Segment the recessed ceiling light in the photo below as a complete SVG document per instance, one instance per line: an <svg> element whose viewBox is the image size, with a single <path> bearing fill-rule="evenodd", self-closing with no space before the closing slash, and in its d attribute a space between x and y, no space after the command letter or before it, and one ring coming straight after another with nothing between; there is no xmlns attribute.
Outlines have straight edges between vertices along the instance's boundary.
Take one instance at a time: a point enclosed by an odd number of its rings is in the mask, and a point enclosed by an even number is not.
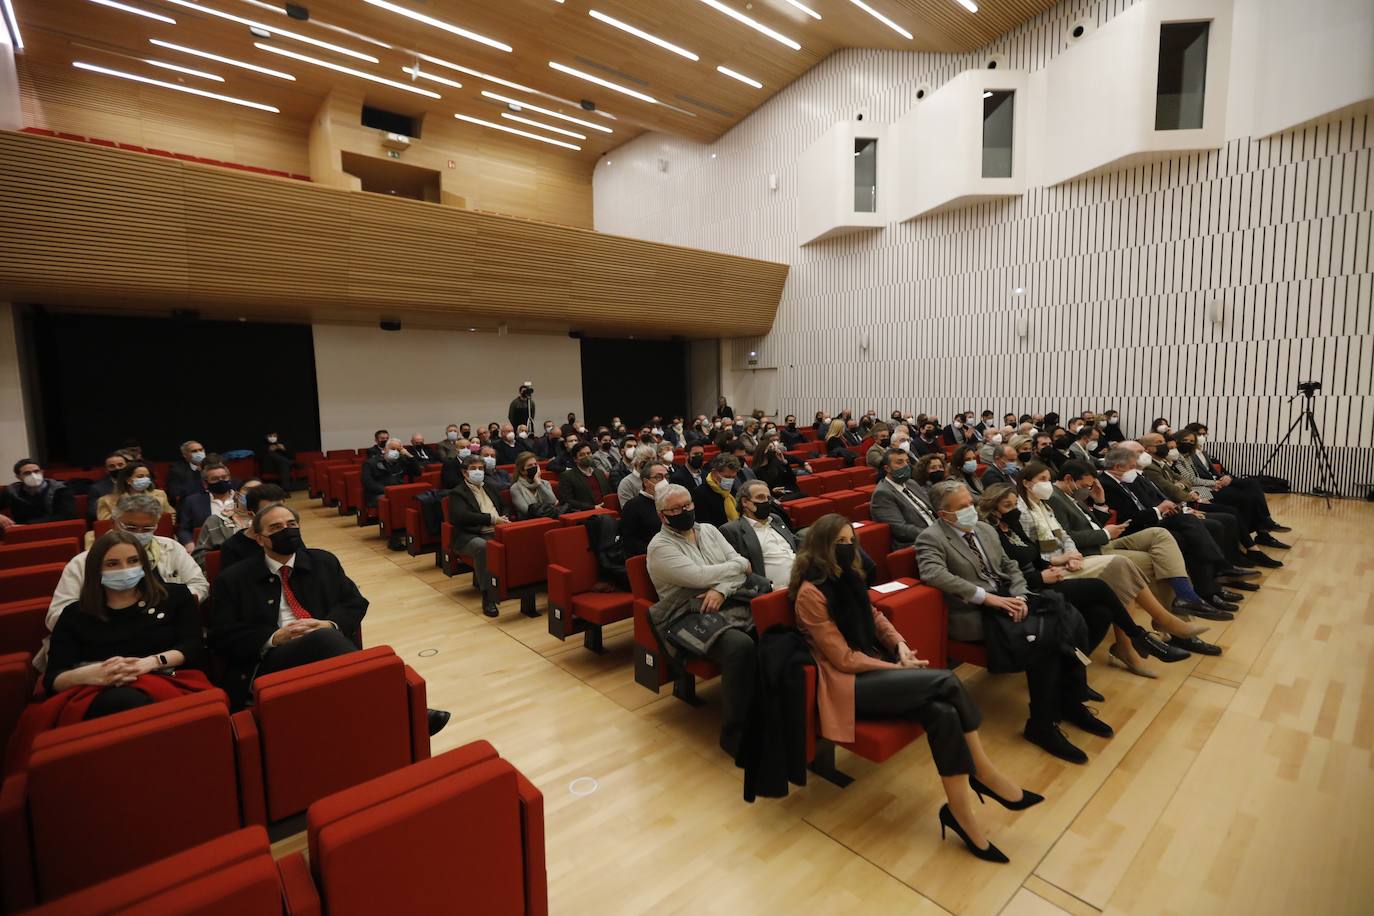
<svg viewBox="0 0 1374 916"><path fill-rule="evenodd" d="M479 43L507 52L514 51L511 46L499 41L450 23L398 5L387 0L362 0L366 3Z"/></svg>
<svg viewBox="0 0 1374 916"><path fill-rule="evenodd" d="M254 28L262 29L273 35L278 35L375 64L380 62L376 57L326 42L316 38L280 28L204 6L191 0L163 0L166 2Z"/></svg>
<svg viewBox="0 0 1374 916"><path fill-rule="evenodd" d="M144 10L113 0L89 0L94 3L165 23L175 25L177 20L160 14ZM9 0L5 0L5 4L11 16L13 13Z"/></svg>
<svg viewBox="0 0 1374 916"><path fill-rule="evenodd" d="M455 113L454 118L470 123L525 137L531 139L580 152L581 147L559 140L554 139L497 123L484 120L459 113Z"/></svg>
<svg viewBox="0 0 1374 916"><path fill-rule="evenodd" d="M596 10L589 10L589 15L593 18L693 61L699 61L698 55L645 31Z"/></svg>
<svg viewBox="0 0 1374 916"><path fill-rule="evenodd" d="M566 121L577 124L606 133L613 133L612 129L570 116L488 91L484 90L480 92L482 96L543 114Z"/></svg>
<svg viewBox="0 0 1374 916"><path fill-rule="evenodd" d="M381 77L342 65L318 59L276 46L255 42L254 47L264 51L336 71L412 93L436 99L442 99L441 95L426 89Z"/></svg>
<svg viewBox="0 0 1374 916"><path fill-rule="evenodd" d="M794 40L733 9L718 0L700 0L705 4L755 30L797 51L801 51L801 45Z"/></svg>
<svg viewBox="0 0 1374 916"><path fill-rule="evenodd" d="M540 94L537 90L476 70L425 54L418 54L419 59L445 67L477 78L513 89L534 94Z"/></svg>
<svg viewBox="0 0 1374 916"><path fill-rule="evenodd" d="M559 134L582 140L586 140L586 135L550 125L544 124L540 122L507 112L501 112L503 118L522 123Z"/></svg>
<svg viewBox="0 0 1374 916"><path fill-rule="evenodd" d="M982 98L986 99L992 97L993 92L989 91L984 91L982 94Z"/></svg>
<svg viewBox="0 0 1374 916"><path fill-rule="evenodd" d="M972 0L957 0L958 3L972 13L977 13L979 10L977 4Z"/></svg>
<svg viewBox="0 0 1374 916"><path fill-rule="evenodd" d="M801 11L812 18L818 21L822 19L821 15L814 10L807 6L797 0L785 0L788 4Z"/></svg>
<svg viewBox="0 0 1374 916"><path fill-rule="evenodd" d="M152 66L206 79L219 82L224 82L223 78L217 75L187 67L179 65L148 58L142 58L143 62Z"/></svg>
<svg viewBox="0 0 1374 916"><path fill-rule="evenodd" d="M911 33L866 3L861 0L850 0L850 2L881 22L888 27L908 40L912 40L915 37Z"/></svg>
<svg viewBox="0 0 1374 916"><path fill-rule="evenodd" d="M454 88L462 88L462 83L423 71L416 67L401 67L402 71L414 78L426 79L444 85Z"/></svg>
<svg viewBox="0 0 1374 916"><path fill-rule="evenodd" d="M763 83L723 66L717 66L717 71L721 73L753 87L757 89L763 88Z"/></svg>
<svg viewBox="0 0 1374 916"><path fill-rule="evenodd" d="M16 52L22 52L25 46L19 30L17 17L12 4L12 0L0 0L0 18L3 18L13 47Z"/></svg>
<svg viewBox="0 0 1374 916"><path fill-rule="evenodd" d="M290 74L235 59L157 39L149 39L150 43L160 47L177 51L199 57L286 80L294 81L295 77Z"/></svg>
<svg viewBox="0 0 1374 916"><path fill-rule="evenodd" d="M280 110L272 106L203 90L185 85L167 82L139 75L82 62L77 61L72 64L77 68L195 95L278 114Z"/></svg>
<svg viewBox="0 0 1374 916"><path fill-rule="evenodd" d="M561 72L571 75L651 104L658 104L658 100L651 96L587 73L583 72L554 61L548 61L550 67Z"/></svg>

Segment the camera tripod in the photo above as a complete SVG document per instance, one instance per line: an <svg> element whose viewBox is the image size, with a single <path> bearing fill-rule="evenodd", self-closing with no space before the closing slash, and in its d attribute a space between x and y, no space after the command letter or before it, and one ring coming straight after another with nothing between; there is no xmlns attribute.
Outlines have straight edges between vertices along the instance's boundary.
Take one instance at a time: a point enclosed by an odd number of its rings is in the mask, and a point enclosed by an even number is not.
<svg viewBox="0 0 1374 916"><path fill-rule="evenodd" d="M1324 497L1328 508L1332 508L1331 497L1341 495L1337 478L1332 466L1326 446L1314 418L1313 407L1315 390L1301 385L1299 393L1290 397L1289 403L1301 395L1304 399L1303 407L1299 416L1293 421L1284 437L1278 442L1258 472L1263 475L1295 432L1305 423L1312 441L1317 447L1320 474L1319 481L1320 486L1314 487L1313 493Z"/></svg>

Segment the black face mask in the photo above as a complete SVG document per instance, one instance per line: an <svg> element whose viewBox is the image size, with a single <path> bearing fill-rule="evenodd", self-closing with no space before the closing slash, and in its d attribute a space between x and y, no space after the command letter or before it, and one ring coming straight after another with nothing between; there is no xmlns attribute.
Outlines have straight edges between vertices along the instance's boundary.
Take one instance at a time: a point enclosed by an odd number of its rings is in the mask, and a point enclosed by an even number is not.
<svg viewBox="0 0 1374 916"><path fill-rule="evenodd" d="M695 524L695 515L694 510L685 510L674 516L665 516L666 522L671 529L680 532L685 532L691 530Z"/></svg>
<svg viewBox="0 0 1374 916"><path fill-rule="evenodd" d="M1155 447L1154 452L1155 457L1163 459L1167 458L1169 450L1167 444L1160 444Z"/></svg>
<svg viewBox="0 0 1374 916"><path fill-rule="evenodd" d="M208 484L207 489L212 493L218 495L222 495L232 490L232 483L227 479Z"/></svg>
<svg viewBox="0 0 1374 916"><path fill-rule="evenodd" d="M606 451L612 450L614 443L608 440L601 443L601 448Z"/></svg>
<svg viewBox="0 0 1374 916"><path fill-rule="evenodd" d="M1034 456L1032 452L1026 451L1018 452L1018 461L1023 465L1031 461Z"/></svg>
<svg viewBox="0 0 1374 916"><path fill-rule="evenodd" d="M796 422L789 422L786 429L794 431L796 430Z"/></svg>
<svg viewBox="0 0 1374 916"><path fill-rule="evenodd" d="M1193 453L1196 449L1196 444L1192 442L1179 442L1177 446L1179 452L1183 455L1188 455Z"/></svg>
<svg viewBox="0 0 1374 916"><path fill-rule="evenodd" d="M927 478L930 483L939 483L945 479L945 472L942 470L932 470L927 473Z"/></svg>
<svg viewBox="0 0 1374 916"><path fill-rule="evenodd" d="M704 454L694 454L688 457L688 464L694 469L700 469L704 463Z"/></svg>
<svg viewBox="0 0 1374 916"><path fill-rule="evenodd" d="M856 545L852 542L848 543L836 543L835 548L836 559L842 573L852 568L855 558Z"/></svg>
<svg viewBox="0 0 1374 916"><path fill-rule="evenodd" d="M304 546L299 528L287 527L273 533L270 537L271 550L278 555L287 555L294 554Z"/></svg>
<svg viewBox="0 0 1374 916"><path fill-rule="evenodd" d="M539 469L537 465L533 464L525 469L524 475L527 479L532 480L536 479L539 474Z"/></svg>
<svg viewBox="0 0 1374 916"><path fill-rule="evenodd" d="M1019 509L1014 508L1011 510L1000 515L1003 521L1009 524L1014 525L1018 523L1021 513Z"/></svg>
<svg viewBox="0 0 1374 916"><path fill-rule="evenodd" d="M1047 464L1052 461L1054 454L1054 448L1047 446L1040 449L1039 453L1039 457Z"/></svg>

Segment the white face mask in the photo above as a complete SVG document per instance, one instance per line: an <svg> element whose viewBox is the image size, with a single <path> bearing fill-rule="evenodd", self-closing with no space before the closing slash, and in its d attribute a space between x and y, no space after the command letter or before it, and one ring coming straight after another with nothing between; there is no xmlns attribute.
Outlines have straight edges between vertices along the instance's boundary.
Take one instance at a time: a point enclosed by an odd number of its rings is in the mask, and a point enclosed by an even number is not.
<svg viewBox="0 0 1374 916"><path fill-rule="evenodd" d="M1199 447L1205 444L1207 440L1207 435L1198 435L1196 441Z"/></svg>
<svg viewBox="0 0 1374 916"><path fill-rule="evenodd" d="M1169 449L1168 456L1171 461L1176 461L1180 459L1181 455L1177 448Z"/></svg>
<svg viewBox="0 0 1374 916"><path fill-rule="evenodd" d="M513 443L515 439L515 432L508 432L503 435L504 440L509 443Z"/></svg>
<svg viewBox="0 0 1374 916"><path fill-rule="evenodd" d="M1118 417L1113 416L1108 418L1106 422L1110 425L1116 425L1119 421Z"/></svg>
<svg viewBox="0 0 1374 916"><path fill-rule="evenodd" d="M31 472L22 475L22 479L25 485L32 488L37 488L42 485L44 478L42 472Z"/></svg>
<svg viewBox="0 0 1374 916"><path fill-rule="evenodd" d="M205 460L206 454L203 450L192 452L190 456L191 462L198 465Z"/></svg>
<svg viewBox="0 0 1374 916"><path fill-rule="evenodd" d="M1158 424L1156 427L1156 432L1163 434L1168 432L1169 428L1167 424Z"/></svg>
<svg viewBox="0 0 1374 916"><path fill-rule="evenodd" d="M978 520L977 509L971 505L963 508L957 511L954 525L964 531L972 531Z"/></svg>
<svg viewBox="0 0 1374 916"><path fill-rule="evenodd" d="M624 452L626 459L632 458L635 452L636 448L632 446L624 448Z"/></svg>
<svg viewBox="0 0 1374 916"><path fill-rule="evenodd" d="M990 438L991 443L995 445L1003 443L1003 437L1001 433L996 433Z"/></svg>
<svg viewBox="0 0 1374 916"><path fill-rule="evenodd" d="M278 437L275 435L270 435L266 437L269 444L276 444L278 441Z"/></svg>
<svg viewBox="0 0 1374 916"><path fill-rule="evenodd" d="M1122 474L1120 479L1123 483L1128 484L1133 483L1137 478L1140 472L1136 469L1131 469Z"/></svg>
<svg viewBox="0 0 1374 916"><path fill-rule="evenodd" d="M1039 481L1032 485L1031 490L1032 495L1038 500L1043 501L1048 499L1052 496L1053 490L1053 484L1048 481Z"/></svg>
<svg viewBox="0 0 1374 916"><path fill-rule="evenodd" d="M1152 457L1147 453L1141 453L1137 458L1137 466L1143 469L1152 465Z"/></svg>
<svg viewBox="0 0 1374 916"><path fill-rule="evenodd" d="M450 442L456 442L459 436L457 430L451 430L446 433L446 439Z"/></svg>

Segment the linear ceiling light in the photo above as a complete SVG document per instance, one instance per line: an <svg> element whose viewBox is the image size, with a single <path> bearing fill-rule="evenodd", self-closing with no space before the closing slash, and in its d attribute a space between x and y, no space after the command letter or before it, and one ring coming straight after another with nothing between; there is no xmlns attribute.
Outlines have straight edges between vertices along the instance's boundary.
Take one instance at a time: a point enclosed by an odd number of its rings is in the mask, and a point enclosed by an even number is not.
<svg viewBox="0 0 1374 916"><path fill-rule="evenodd" d="M653 97L590 74L575 69L554 61L549 61L549 66L558 71L571 75L651 104L658 104L658 100Z"/></svg>
<svg viewBox="0 0 1374 916"><path fill-rule="evenodd" d="M148 58L142 58L141 61L152 66L206 79L219 82L224 82L223 77L210 73L179 65Z"/></svg>
<svg viewBox="0 0 1374 916"><path fill-rule="evenodd" d="M797 0L785 0L788 4L801 11L812 18L818 21L822 19L821 15L812 9Z"/></svg>
<svg viewBox="0 0 1374 916"><path fill-rule="evenodd" d="M959 4L971 12L976 14L978 11L978 5L972 0L956 0Z"/></svg>
<svg viewBox="0 0 1374 916"><path fill-rule="evenodd" d="M368 35L350 30L333 24L312 15L309 19L311 24L330 31L389 50L393 49L392 45ZM275 6L262 0L241 0L239 1L259 8L279 16L289 16L284 4L279 2Z"/></svg>
<svg viewBox="0 0 1374 916"><path fill-rule="evenodd" d="M150 43L160 47L173 50L236 67L290 81L294 81L295 77L290 74L235 59L157 39L149 39Z"/></svg>
<svg viewBox="0 0 1374 916"><path fill-rule="evenodd" d="M379 63L378 58L318 39L261 22L249 19L204 6L191 0L163 0L169 3L227 20L266 31L274 35L278 35L371 63Z"/></svg>
<svg viewBox="0 0 1374 916"><path fill-rule="evenodd" d="M23 52L24 44L19 30L17 17L12 4L12 0L0 0L0 14L3 18L15 52Z"/></svg>
<svg viewBox="0 0 1374 916"><path fill-rule="evenodd" d="M454 88L462 88L462 84L456 80L452 80L420 70L418 67L401 67L402 71L414 78L424 79Z"/></svg>
<svg viewBox="0 0 1374 916"><path fill-rule="evenodd" d="M176 25L176 19L160 14L144 10L113 0L90 0L100 5L116 9L172 25ZM6 6L9 6L10 0L5 0Z"/></svg>
<svg viewBox="0 0 1374 916"><path fill-rule="evenodd" d="M881 22L894 31L900 34L909 41L915 37L911 33L866 3L861 0L850 0L850 2Z"/></svg>
<svg viewBox="0 0 1374 916"><path fill-rule="evenodd" d="M147 77L77 61L72 65L80 69L126 79L133 81L226 102L273 113L279 113L279 109L273 106L207 91L180 84L171 83Z"/></svg>
<svg viewBox="0 0 1374 916"><path fill-rule="evenodd" d="M425 54L421 53L417 55L419 59L445 67L474 77L519 91L539 94L538 90L479 71Z"/></svg>
<svg viewBox="0 0 1374 916"><path fill-rule="evenodd" d="M507 112L502 112L500 116L507 119L573 138L583 140L587 139L586 135L550 125L544 124L540 122Z"/></svg>
<svg viewBox="0 0 1374 916"><path fill-rule="evenodd" d="M511 46L488 37L453 24L398 5L387 0L363 0L369 4L470 40L507 52L514 51Z"/></svg>
<svg viewBox="0 0 1374 916"><path fill-rule="evenodd" d="M620 20L595 10L589 10L588 15L604 23L693 61L699 61L699 56L692 52Z"/></svg>
<svg viewBox="0 0 1374 916"><path fill-rule="evenodd" d="M488 98L508 104L580 125L606 133L613 133L612 129L570 116L488 91L482 90L481 95Z"/></svg>
<svg viewBox="0 0 1374 916"><path fill-rule="evenodd" d="M757 31L797 51L801 51L801 45L794 40L731 8L718 0L700 0L705 4Z"/></svg>
<svg viewBox="0 0 1374 916"><path fill-rule="evenodd" d="M515 128L462 114L454 113L455 118L466 122L522 136L542 142L580 152L581 147L559 140L553 139Z"/></svg>
<svg viewBox="0 0 1374 916"><path fill-rule="evenodd" d="M371 74L342 65L310 57L287 49L258 42L253 45L258 49L360 78L402 90L436 99L443 98L437 93L418 87Z"/></svg>
<svg viewBox="0 0 1374 916"><path fill-rule="evenodd" d="M717 71L721 73L753 87L757 89L763 88L763 83L723 66L717 66Z"/></svg>

